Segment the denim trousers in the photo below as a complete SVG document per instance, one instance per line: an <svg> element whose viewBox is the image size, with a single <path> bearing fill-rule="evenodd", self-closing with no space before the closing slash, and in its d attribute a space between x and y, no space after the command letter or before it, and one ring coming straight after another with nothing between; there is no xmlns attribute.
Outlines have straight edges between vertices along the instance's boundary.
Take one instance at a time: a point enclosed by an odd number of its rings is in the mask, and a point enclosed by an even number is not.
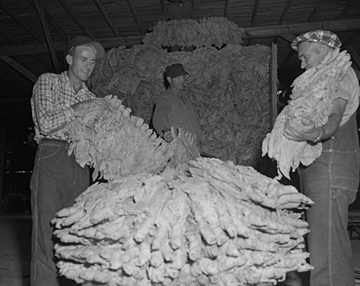
<svg viewBox="0 0 360 286"><path fill-rule="evenodd" d="M54 245L57 241L53 235L54 228L51 221L59 210L73 205L77 197L89 186L90 180L88 167L83 168L79 166L75 160L74 156L68 156L67 144L65 141L50 139L42 139L39 144L36 154L33 172L30 184L31 194L31 205L33 225L32 230L32 236L31 281L31 286L38 286L76 285L74 282L58 276L58 272L56 266L56 260L54 254Z"/></svg>
<svg viewBox="0 0 360 286"><path fill-rule="evenodd" d="M307 210L306 215L306 219L309 224L310 232L307 236L308 248L310 255L310 264L315 268L310 273L310 286L355 286L354 268L352 262L352 250L350 238L347 231L348 219L348 209L350 204L356 199L359 183L360 160L359 153L359 145L356 122L356 113L351 118L348 123L341 127L334 136L322 143L323 150L321 156L313 163L307 167L300 167L298 170L302 192L314 201L314 205Z"/></svg>

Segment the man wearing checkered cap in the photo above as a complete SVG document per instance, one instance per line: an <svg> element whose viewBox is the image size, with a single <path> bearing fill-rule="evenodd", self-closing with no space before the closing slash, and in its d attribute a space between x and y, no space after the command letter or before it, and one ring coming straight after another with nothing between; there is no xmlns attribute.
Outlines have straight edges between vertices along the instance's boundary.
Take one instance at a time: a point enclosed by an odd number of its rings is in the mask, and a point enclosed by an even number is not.
<svg viewBox="0 0 360 286"><path fill-rule="evenodd" d="M360 168L358 131L356 117L360 93L359 82L353 69L350 67L347 73L337 86L332 98L332 109L326 124L320 128L310 125L300 131L290 121L286 124L284 134L288 139L297 141L322 142L322 154L315 162L306 167L302 166L298 168L302 192L316 202L306 213L306 218L309 224L310 232L307 237L310 256L310 264L315 267L310 273L310 286L354 286L355 282L353 265L351 260L352 252L350 240L347 232L348 214L348 207L356 198L359 182L359 174ZM309 32L299 36L292 42L291 47L298 52L298 57L301 62L301 67L307 70L319 65L328 53L341 46L341 42L335 33L327 31L318 30Z"/></svg>

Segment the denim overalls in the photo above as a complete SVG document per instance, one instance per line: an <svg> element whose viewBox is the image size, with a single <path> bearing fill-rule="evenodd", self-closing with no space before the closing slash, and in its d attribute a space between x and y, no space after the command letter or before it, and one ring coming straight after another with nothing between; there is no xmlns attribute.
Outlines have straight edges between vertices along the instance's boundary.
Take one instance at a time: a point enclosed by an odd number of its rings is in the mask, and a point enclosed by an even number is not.
<svg viewBox="0 0 360 286"><path fill-rule="evenodd" d="M310 232L307 236L310 255L310 264L316 268L310 272L310 286L355 286L354 269L351 260L352 253L351 244L347 231L348 217L348 207L356 198L359 182L359 145L357 125L355 112L345 124L341 126L334 136L323 142L323 150L321 155L314 163L307 167L299 167L299 173L302 192L307 196L311 198L315 203L306 213L306 218L309 223Z"/></svg>

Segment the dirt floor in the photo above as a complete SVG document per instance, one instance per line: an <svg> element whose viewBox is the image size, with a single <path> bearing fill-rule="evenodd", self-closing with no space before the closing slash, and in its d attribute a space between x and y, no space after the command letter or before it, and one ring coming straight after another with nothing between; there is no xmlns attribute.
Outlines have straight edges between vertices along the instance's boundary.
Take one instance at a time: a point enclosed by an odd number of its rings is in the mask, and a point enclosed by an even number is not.
<svg viewBox="0 0 360 286"><path fill-rule="evenodd" d="M30 277L31 233L31 216L28 212L24 214L0 214L0 271L0 286L29 286Z"/></svg>
<svg viewBox="0 0 360 286"><path fill-rule="evenodd" d="M21 214L6 214L0 213L0 286L29 286L30 276L30 257L31 253L30 249L31 235L31 216L29 213ZM360 271L360 236L359 239L352 239L354 261L356 270ZM360 285L360 281L355 285Z"/></svg>

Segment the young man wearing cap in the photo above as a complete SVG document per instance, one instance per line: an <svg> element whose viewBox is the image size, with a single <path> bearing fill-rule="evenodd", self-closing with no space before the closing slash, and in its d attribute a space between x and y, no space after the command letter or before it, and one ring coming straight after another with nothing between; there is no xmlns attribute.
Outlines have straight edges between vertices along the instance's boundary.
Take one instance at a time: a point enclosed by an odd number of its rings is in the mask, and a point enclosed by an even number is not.
<svg viewBox="0 0 360 286"><path fill-rule="evenodd" d="M81 168L75 160L73 155L69 157L67 153L67 144L65 140L64 128L73 118L86 112L93 107L104 106L104 99L97 98L86 87L85 82L89 77L94 69L96 58L101 58L105 53L104 47L87 37L77 36L68 43L66 50L66 60L69 66L67 70L60 74L46 73L40 76L34 86L31 101L32 114L35 127L35 139L38 145L33 172L30 185L31 191L31 205L33 221L32 240L31 285L38 286L73 285L72 281L58 277L54 254L53 229L51 221L59 210L72 205L76 197L88 187L90 182L89 171L87 167Z"/></svg>
<svg viewBox="0 0 360 286"><path fill-rule="evenodd" d="M171 142L173 139L170 129L171 127L182 128L185 132L189 132L196 136L200 147L202 136L200 126L196 118L193 106L186 93L186 82L188 74L185 70L182 64L176 63L167 67L165 73L169 86L167 90L162 93L157 99L155 105L155 109L152 122L157 133L167 142Z"/></svg>
<svg viewBox="0 0 360 286"><path fill-rule="evenodd" d="M347 232L348 214L348 206L355 200L359 182L359 145L356 115L360 95L359 82L353 69L351 67L348 72L338 85L333 95L332 104L332 110L327 123L321 127L308 126L307 130L299 131L289 123L285 127L285 137L297 141L322 142L322 155L308 167L301 166L298 170L300 178L302 192L316 203L306 212L306 218L309 224L310 232L307 237L310 256L310 264L315 267L310 273L310 286L355 286L354 270L351 260L352 252L350 240ZM298 52L298 57L301 62L301 67L307 70L320 64L324 57L335 48L340 48L341 43L336 34L328 31L317 30L306 33L297 37L290 46Z"/></svg>

